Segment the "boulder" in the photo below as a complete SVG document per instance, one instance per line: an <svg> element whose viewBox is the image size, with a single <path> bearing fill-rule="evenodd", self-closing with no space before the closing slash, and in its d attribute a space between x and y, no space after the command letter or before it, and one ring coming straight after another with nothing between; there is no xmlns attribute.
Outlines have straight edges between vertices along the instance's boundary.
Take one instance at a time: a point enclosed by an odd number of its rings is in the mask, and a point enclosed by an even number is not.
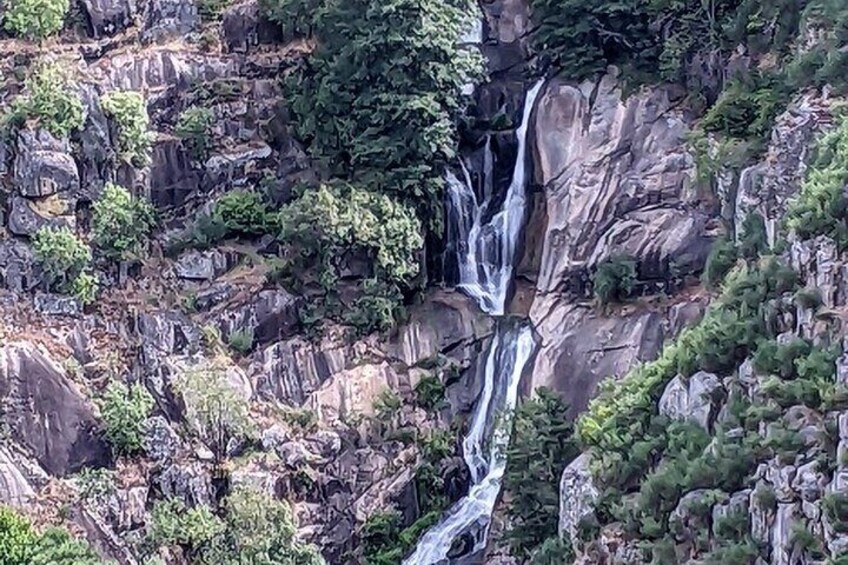
<svg viewBox="0 0 848 565"><path fill-rule="evenodd" d="M90 36L95 39L113 35L125 29L130 26L137 9L135 0L82 0L82 4L88 23Z"/></svg>
<svg viewBox="0 0 848 565"><path fill-rule="evenodd" d="M174 38L183 36L195 30L200 22L197 8L193 0L147 0L143 16L143 22L140 36L143 43L162 43Z"/></svg>
<svg viewBox="0 0 848 565"><path fill-rule="evenodd" d="M573 547L578 543L581 522L594 516L595 506L600 496L600 492L594 484L590 469L591 457L591 452L584 452L566 467L561 477L559 492L560 507L558 529L559 535L571 540Z"/></svg>
<svg viewBox="0 0 848 565"><path fill-rule="evenodd" d="M33 237L40 228L47 227L55 229L64 227L73 228L76 222L73 213L73 208L68 208L68 202L61 200L56 194L36 201L18 196L11 196L11 210L8 220L8 230L16 235Z"/></svg>
<svg viewBox="0 0 848 565"><path fill-rule="evenodd" d="M262 43L271 43L283 40L282 27L264 18L257 0L246 0L229 7L224 13L222 19L222 32L224 45L228 52L246 53L252 48Z"/></svg>
<svg viewBox="0 0 848 565"><path fill-rule="evenodd" d="M692 420L709 432L713 420L714 404L713 395L722 388L722 384L716 375L700 371L686 380L679 376L675 377L667 386L659 402L659 413L671 418Z"/></svg>
<svg viewBox="0 0 848 565"><path fill-rule="evenodd" d="M281 288L261 291L254 296L250 302L239 308L226 308L217 317L222 336L226 339L235 331L251 330L253 334L254 344L260 346L275 342L282 339L287 339L293 336L300 324L299 311L301 300Z"/></svg>
<svg viewBox="0 0 848 565"><path fill-rule="evenodd" d="M94 415L93 406L65 375L65 371L42 350L27 342L12 342L0 348L0 398L4 407L0 421L17 441L31 452L42 467L50 473L61 476L78 471L84 466L97 467L110 463L110 451L100 434L100 425Z"/></svg>
<svg viewBox="0 0 848 565"><path fill-rule="evenodd" d="M184 253L177 259L175 268L178 277L188 280L201 281L210 281L220 276L228 271L233 265L233 261L234 257L229 253L215 249L204 251L200 251L192 249Z"/></svg>
<svg viewBox="0 0 848 565"><path fill-rule="evenodd" d="M14 165L15 184L20 195L27 198L41 198L60 193L76 194L80 187L79 171L70 151L68 140L57 140L44 129L34 130L24 129L18 133L16 157Z"/></svg>

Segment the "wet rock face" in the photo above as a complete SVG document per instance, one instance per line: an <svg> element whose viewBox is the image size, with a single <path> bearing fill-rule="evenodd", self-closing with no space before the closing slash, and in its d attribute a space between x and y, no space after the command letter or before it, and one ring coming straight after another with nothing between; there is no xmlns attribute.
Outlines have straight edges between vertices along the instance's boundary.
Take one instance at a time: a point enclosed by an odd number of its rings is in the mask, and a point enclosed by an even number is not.
<svg viewBox="0 0 848 565"><path fill-rule="evenodd" d="M194 0L148 0L144 11L141 35L142 41L146 43L156 43L182 36L195 30L199 24L199 17Z"/></svg>
<svg viewBox="0 0 848 565"><path fill-rule="evenodd" d="M42 351L28 343L12 343L0 348L0 395L4 408L1 420L21 445L31 451L42 467L50 473L60 476L75 472L84 466L100 467L110 461L109 450L99 433L99 422L95 419L92 406L67 378L62 368Z"/></svg>
<svg viewBox="0 0 848 565"><path fill-rule="evenodd" d="M674 107L677 101L673 90L660 88L633 95L623 101L619 84L614 75L607 75L597 84L583 83L579 87L552 80L537 105L535 122L534 159L536 180L545 193L547 223L528 224L544 231L542 255L537 285L540 292L584 292L585 283L580 280L599 263L614 255L627 255L637 259L640 278L644 280L668 280L672 263L678 272L698 272L702 267L711 245L710 220L714 211L702 206L693 187L694 161L687 151L686 140L688 125Z"/></svg>

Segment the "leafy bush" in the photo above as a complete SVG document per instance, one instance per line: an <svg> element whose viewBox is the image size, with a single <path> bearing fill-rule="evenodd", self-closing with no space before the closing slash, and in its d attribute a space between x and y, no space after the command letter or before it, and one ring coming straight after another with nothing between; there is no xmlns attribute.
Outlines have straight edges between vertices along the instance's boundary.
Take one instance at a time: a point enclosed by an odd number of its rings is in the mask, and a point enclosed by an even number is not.
<svg viewBox="0 0 848 565"><path fill-rule="evenodd" d="M629 296L637 279L636 270L636 263L631 259L619 257L610 259L598 265L597 269L592 278L593 287L595 296L602 305L623 300Z"/></svg>
<svg viewBox="0 0 848 565"><path fill-rule="evenodd" d="M299 36L311 36L312 31L313 19L323 0L261 0L260 4L267 18L271 21L276 23L282 27L284 36L290 37Z"/></svg>
<svg viewBox="0 0 848 565"><path fill-rule="evenodd" d="M299 136L307 142L311 154L326 171L375 193L389 193L409 206L435 230L441 226L445 166L455 156L455 123L461 112L463 87L482 69L480 57L457 42L470 25L473 5L467 0L355 0L348 4L322 1L318 3L282 2L286 16L310 10L311 22L294 21L298 29L312 29L319 41L307 64L286 82Z"/></svg>
<svg viewBox="0 0 848 565"><path fill-rule="evenodd" d="M575 556L573 550L569 541L558 536L553 536L544 541L540 547L532 554L530 561L530 565L559 565L565 563L572 563Z"/></svg>
<svg viewBox="0 0 848 565"><path fill-rule="evenodd" d="M230 348L242 355L246 355L252 350L254 343L254 333L253 329L248 327L243 329L234 331L230 334L228 342Z"/></svg>
<svg viewBox="0 0 848 565"><path fill-rule="evenodd" d="M151 519L147 534L147 541L155 547L166 546L179 546L185 550L191 555L200 555L201 551L226 529L221 519L214 515L208 507L202 505L187 509L182 501L173 498L163 501L159 501L154 504L151 513Z"/></svg>
<svg viewBox="0 0 848 565"><path fill-rule="evenodd" d="M29 523L15 511L7 507L0 507L0 565L16 565L28 563L37 536Z"/></svg>
<svg viewBox="0 0 848 565"><path fill-rule="evenodd" d="M260 194L255 192L235 191L224 194L215 204L213 217L227 227L228 235L240 237L252 237L267 234L273 223L267 207Z"/></svg>
<svg viewBox="0 0 848 565"><path fill-rule="evenodd" d="M211 146L212 127L214 123L214 114L207 108L192 106L181 112L175 127L175 133L184 143L195 160L202 161L207 157Z"/></svg>
<svg viewBox="0 0 848 565"><path fill-rule="evenodd" d="M127 260L141 252L145 237L150 233L154 224L154 209L146 199L134 197L123 187L107 183L101 197L94 202L92 224L93 242L109 257L119 260Z"/></svg>
<svg viewBox="0 0 848 565"><path fill-rule="evenodd" d="M69 291L71 296L77 300L82 306L87 306L95 302L99 285L97 276L86 272L82 272L71 281Z"/></svg>
<svg viewBox="0 0 848 565"><path fill-rule="evenodd" d="M733 242L727 239L719 239L714 244L707 259L703 276L704 282L711 287L718 287L737 260L737 251Z"/></svg>
<svg viewBox="0 0 848 565"><path fill-rule="evenodd" d="M747 215L743 221L741 228L741 236L739 244L739 254L747 259L752 260L768 251L767 233L764 219L760 214L752 212Z"/></svg>
<svg viewBox="0 0 848 565"><path fill-rule="evenodd" d="M52 527L39 534L35 532L29 522L10 508L0 507L0 565L103 565L85 541L75 540L66 530Z"/></svg>
<svg viewBox="0 0 848 565"><path fill-rule="evenodd" d="M18 119L36 119L40 125L56 137L66 137L73 131L81 128L84 122L84 106L75 84L71 79L67 71L55 63L45 63L39 65L26 81L24 94L13 101L12 108L13 115Z"/></svg>
<svg viewBox="0 0 848 565"><path fill-rule="evenodd" d="M62 29L66 15L70 7L70 0L5 0L4 26L7 31L14 35L31 39L43 39L58 32Z"/></svg>
<svg viewBox="0 0 848 565"><path fill-rule="evenodd" d="M426 513L408 527L401 529L399 512L387 512L377 513L371 516L363 527L363 543L366 565L393 565L402 561L403 556L410 551L423 533L437 523L441 516L441 512L437 511Z"/></svg>
<svg viewBox="0 0 848 565"><path fill-rule="evenodd" d="M832 527L838 532L843 533L848 532L848 496L840 493L832 493L825 496L822 500L825 513Z"/></svg>
<svg viewBox="0 0 848 565"><path fill-rule="evenodd" d="M192 431L198 436L220 461L225 454L229 439L244 438L252 429L252 422L249 412L249 404L242 394L231 385L227 377L227 367L216 361L184 370L175 381L175 388L182 396L186 406L186 419Z"/></svg>
<svg viewBox="0 0 848 565"><path fill-rule="evenodd" d="M154 399L141 383L136 383L128 386L118 381L113 381L106 388L99 402L102 416L105 424L105 436L117 454L131 455L141 450L144 436L142 428L145 420L149 417L154 405Z"/></svg>
<svg viewBox="0 0 848 565"><path fill-rule="evenodd" d="M840 122L836 128L819 139L817 149L818 155L812 166L808 170L799 194L790 204L787 214L787 226L803 239L810 239L820 235L825 235L836 241L842 249L848 246L848 224L845 219L848 212L848 200L843 190L848 181L848 117Z"/></svg>
<svg viewBox="0 0 848 565"><path fill-rule="evenodd" d="M764 138L771 130L774 120L786 104L788 93L783 85L783 77L775 74L754 73L748 76L744 80L737 78L727 86L719 99L706 114L702 125L706 131L720 132L737 138Z"/></svg>
<svg viewBox="0 0 848 565"><path fill-rule="evenodd" d="M512 441L507 451L508 463L503 485L509 494L507 512L511 520L512 526L506 535L514 555L523 558L529 557L537 547L556 535L559 510L559 482L562 470L580 452L572 436L573 431L567 407L557 395L548 389L542 388L536 390L536 396L520 405L514 415Z"/></svg>
<svg viewBox="0 0 848 565"><path fill-rule="evenodd" d="M297 528L289 505L285 502L276 500L252 488L242 486L237 488L224 499L224 520L225 530L204 552L205 563L230 563L233 555L246 563L260 563L268 565L322 565L324 561L313 547L296 541Z"/></svg>
<svg viewBox="0 0 848 565"><path fill-rule="evenodd" d="M430 374L422 377L414 388L416 403L423 408L432 410L439 406L444 401L445 395L445 386L437 374Z"/></svg>
<svg viewBox="0 0 848 565"><path fill-rule="evenodd" d="M139 92L125 91L117 91L105 94L101 99L101 104L105 113L114 120L117 127L118 137L118 148L121 158L137 167L143 167L149 160L149 151L152 140L151 135L148 131L149 121L146 104L143 96Z"/></svg>
<svg viewBox="0 0 848 565"><path fill-rule="evenodd" d="M62 289L67 289L69 283L75 279L91 261L91 251L70 229L64 227L56 229L44 226L37 231L32 241L35 257L46 277L50 286Z"/></svg>
<svg viewBox="0 0 848 565"><path fill-rule="evenodd" d="M402 295L395 285L385 283L377 279L367 279L361 286L361 294L343 315L344 321L355 329L358 335L367 335L374 332L387 332L406 314L402 304Z"/></svg>
<svg viewBox="0 0 848 565"><path fill-rule="evenodd" d="M203 22L213 22L219 20L225 8L229 5L231 0L199 0L197 3L198 14L199 14Z"/></svg>
<svg viewBox="0 0 848 565"><path fill-rule="evenodd" d="M63 529L53 527L45 530L38 538L28 565L103 565L101 561L93 550L84 540L76 539L67 531Z"/></svg>

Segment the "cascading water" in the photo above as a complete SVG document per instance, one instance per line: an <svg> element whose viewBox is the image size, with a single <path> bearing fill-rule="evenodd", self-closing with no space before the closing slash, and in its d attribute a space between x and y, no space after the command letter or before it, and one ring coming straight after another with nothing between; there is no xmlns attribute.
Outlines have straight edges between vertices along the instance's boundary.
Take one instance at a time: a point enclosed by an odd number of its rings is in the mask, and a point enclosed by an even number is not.
<svg viewBox="0 0 848 565"><path fill-rule="evenodd" d="M483 311L500 318L487 355L483 385L468 432L463 442L464 457L471 476L471 486L467 495L452 506L441 521L422 536L413 554L405 561L405 565L430 565L448 562L461 563L484 549L491 519L507 463L504 451L509 444L511 428L506 418L515 408L521 374L536 348L531 325L504 318L507 297L514 273L516 250L526 210L526 187L527 183L526 152L529 124L535 102L543 84L540 80L527 92L521 124L517 131L518 150L512 179L500 210L494 214L487 213L492 201L492 191L485 191L480 203L471 185L470 176L463 165L464 182L448 173L448 241L456 251L459 270L459 287L476 300ZM466 546L460 558L447 558L455 541L465 535L473 545ZM490 168L488 146L485 167ZM488 215L491 219L483 224Z"/></svg>
<svg viewBox="0 0 848 565"><path fill-rule="evenodd" d="M514 172L501 209L483 224L492 196L488 194L479 205L467 173L464 169L465 182L460 181L454 174L448 173L449 222L450 228L449 237L458 236L457 242L460 288L477 300L482 310L494 316L504 315L507 295L512 281L516 249L526 211L526 189L527 181L526 152L529 123L535 101L544 83L540 80L528 91L521 123L517 131L518 147Z"/></svg>

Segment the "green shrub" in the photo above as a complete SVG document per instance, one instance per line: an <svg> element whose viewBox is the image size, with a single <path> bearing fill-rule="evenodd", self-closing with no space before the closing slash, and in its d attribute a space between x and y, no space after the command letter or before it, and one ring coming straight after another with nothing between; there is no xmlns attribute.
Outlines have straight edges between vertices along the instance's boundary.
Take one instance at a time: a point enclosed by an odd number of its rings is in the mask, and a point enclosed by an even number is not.
<svg viewBox="0 0 848 565"><path fill-rule="evenodd" d="M445 398L445 386L437 374L430 374L422 377L415 387L415 393L416 403L423 408L432 410L442 404Z"/></svg>
<svg viewBox="0 0 848 565"><path fill-rule="evenodd" d="M738 138L765 138L770 132L775 119L785 106L788 95L783 86L783 77L777 75L754 73L742 80L737 78L726 87L718 101L710 109L704 117L703 126L706 131L719 132Z"/></svg>
<svg viewBox="0 0 848 565"><path fill-rule="evenodd" d="M91 251L70 229L64 227L56 229L44 226L37 231L32 241L35 257L43 272L50 286L64 290L87 267L91 260Z"/></svg>
<svg viewBox="0 0 848 565"><path fill-rule="evenodd" d="M358 335L363 336L375 332L386 332L395 326L397 321L403 317L405 313L402 303L402 295L396 286L376 280L365 280L361 286L361 294L343 315L344 322L353 327Z"/></svg>
<svg viewBox="0 0 848 565"><path fill-rule="evenodd" d="M283 33L285 37L304 36L310 36L312 32L313 20L323 0L261 0L260 5L264 13L269 20L276 23L282 27Z"/></svg>
<svg viewBox="0 0 848 565"><path fill-rule="evenodd" d="M291 509L286 502L269 498L266 494L249 487L239 486L224 499L224 521L225 529L215 542L204 550L204 563L231 563L233 556L237 556L241 562L269 565L322 565L324 561L313 547L297 541L297 529Z"/></svg>
<svg viewBox="0 0 848 565"><path fill-rule="evenodd" d="M224 194L215 204L213 214L214 218L225 225L229 235L240 237L249 237L258 236L268 233L273 223L266 205L260 194L255 192L235 191Z"/></svg>
<svg viewBox="0 0 848 565"><path fill-rule="evenodd" d="M110 258L125 261L141 253L145 239L154 226L154 209L146 199L134 197L123 187L107 183L102 195L93 203L92 231L94 244Z"/></svg>
<svg viewBox="0 0 848 565"><path fill-rule="evenodd" d="M600 304L604 305L614 302L622 301L629 296L637 279L636 268L636 262L628 258L619 257L609 259L599 264L592 278L594 293Z"/></svg>
<svg viewBox="0 0 848 565"><path fill-rule="evenodd" d="M791 201L787 213L787 226L803 239L810 239L820 235L825 235L836 241L841 248L848 247L848 224L845 219L848 212L848 200L844 193L844 188L848 181L848 118L841 121L836 128L819 139L817 147L817 158L808 170L799 194Z"/></svg>
<svg viewBox="0 0 848 565"><path fill-rule="evenodd" d="M513 431L511 443L507 451L508 462L504 480L504 487L509 496L507 510L512 526L506 534L513 554L521 558L527 558L548 539L556 536L559 510L559 481L563 468L580 453L572 434L573 430L567 407L556 393L544 388L538 388L535 397L523 403L516 409L513 419Z"/></svg>
<svg viewBox="0 0 848 565"><path fill-rule="evenodd" d="M84 121L84 106L76 85L71 79L67 71L55 63L38 64L35 71L27 78L23 95L16 98L12 104L13 115L19 120L37 120L39 125L56 137L67 137L72 131L82 128Z"/></svg>
<svg viewBox="0 0 848 565"><path fill-rule="evenodd" d="M205 160L208 155L211 145L211 136L215 118L210 109L196 106L192 106L181 112L175 127L175 134L182 140L194 159L200 161Z"/></svg>
<svg viewBox="0 0 848 565"><path fill-rule="evenodd" d="M77 300L81 305L86 306L93 304L95 302L99 284L97 276L86 272L82 272L71 281L69 291L71 296Z"/></svg>
<svg viewBox="0 0 848 565"><path fill-rule="evenodd" d="M28 563L36 540L36 535L28 521L9 507L0 507L0 565L17 565Z"/></svg>
<svg viewBox="0 0 848 565"><path fill-rule="evenodd" d="M221 519L214 515L208 507L201 505L188 509L183 502L177 499L169 499L164 501L159 501L154 504L151 513L151 519L147 534L147 539L154 547L169 546L179 546L186 550L192 555L197 555L218 536L224 532L225 526Z"/></svg>
<svg viewBox="0 0 848 565"><path fill-rule="evenodd" d="M752 260L768 251L767 231L764 220L760 214L751 211L744 219L741 228L741 236L739 244L739 254L747 259Z"/></svg>
<svg viewBox="0 0 848 565"><path fill-rule="evenodd" d="M101 560L85 540L75 539L68 531L59 528L52 527L45 530L38 539L28 565L104 565Z"/></svg>
<svg viewBox="0 0 848 565"><path fill-rule="evenodd" d="M183 371L174 381L175 389L182 397L186 407L186 419L190 424L190 429L213 453L218 461L223 460L229 440L245 438L253 429L249 403L240 392L231 385L227 377L228 367L217 362L210 362Z"/></svg>
<svg viewBox="0 0 848 565"><path fill-rule="evenodd" d="M545 540L534 553L530 559L530 565L559 565L572 562L575 556L569 540L555 536Z"/></svg>
<svg viewBox="0 0 848 565"><path fill-rule="evenodd" d="M139 92L125 91L117 91L105 94L101 99L101 104L104 111L116 123L118 135L118 149L120 157L129 163L137 167L143 167L149 160L149 151L152 140L151 135L148 131L149 121L146 104L143 96Z"/></svg>
<svg viewBox="0 0 848 565"><path fill-rule="evenodd" d="M844 533L848 532L848 496L840 493L832 493L825 496L822 501L825 513L831 525L837 532Z"/></svg>
<svg viewBox="0 0 848 565"><path fill-rule="evenodd" d="M128 386L119 381L113 381L106 388L99 402L101 412L105 426L105 435L116 454L132 455L142 449L144 436L143 427L145 420L149 417L154 406L154 399L141 383L136 383Z"/></svg>
<svg viewBox="0 0 848 565"><path fill-rule="evenodd" d="M253 349L254 341L254 329L249 327L231 332L228 342L230 348L242 355L246 355Z"/></svg>
<svg viewBox="0 0 848 565"><path fill-rule="evenodd" d="M388 193L418 213L418 217L438 232L441 226L445 167L455 156L456 138L455 125L463 105L462 88L482 71L482 60L476 51L462 48L457 41L469 27L474 13L472 2L465 0L445 3L441 0L356 0L350 5L323 1L312 11L313 3L283 2L289 16L310 9L311 22L293 22L298 29L313 29L319 46L299 72L292 73L285 86L299 136L306 141L310 153L327 173L344 179L374 193Z"/></svg>
<svg viewBox="0 0 848 565"><path fill-rule="evenodd" d="M719 286L727 274L737 261L737 251L733 242L724 238L716 241L713 246L707 259L703 276L704 282L711 287L715 288Z"/></svg>
<svg viewBox="0 0 848 565"><path fill-rule="evenodd" d="M31 39L42 39L59 32L62 28L70 6L69 0L5 0L4 26L7 31L14 35Z"/></svg>
<svg viewBox="0 0 848 565"><path fill-rule="evenodd" d="M803 308L816 310L822 303L822 299L820 290L816 288L805 288L799 290L795 295L794 299L797 305Z"/></svg>
<svg viewBox="0 0 848 565"><path fill-rule="evenodd" d="M767 485L756 488L755 495L756 502L759 508L765 511L775 511L777 508L777 497L773 488Z"/></svg>

